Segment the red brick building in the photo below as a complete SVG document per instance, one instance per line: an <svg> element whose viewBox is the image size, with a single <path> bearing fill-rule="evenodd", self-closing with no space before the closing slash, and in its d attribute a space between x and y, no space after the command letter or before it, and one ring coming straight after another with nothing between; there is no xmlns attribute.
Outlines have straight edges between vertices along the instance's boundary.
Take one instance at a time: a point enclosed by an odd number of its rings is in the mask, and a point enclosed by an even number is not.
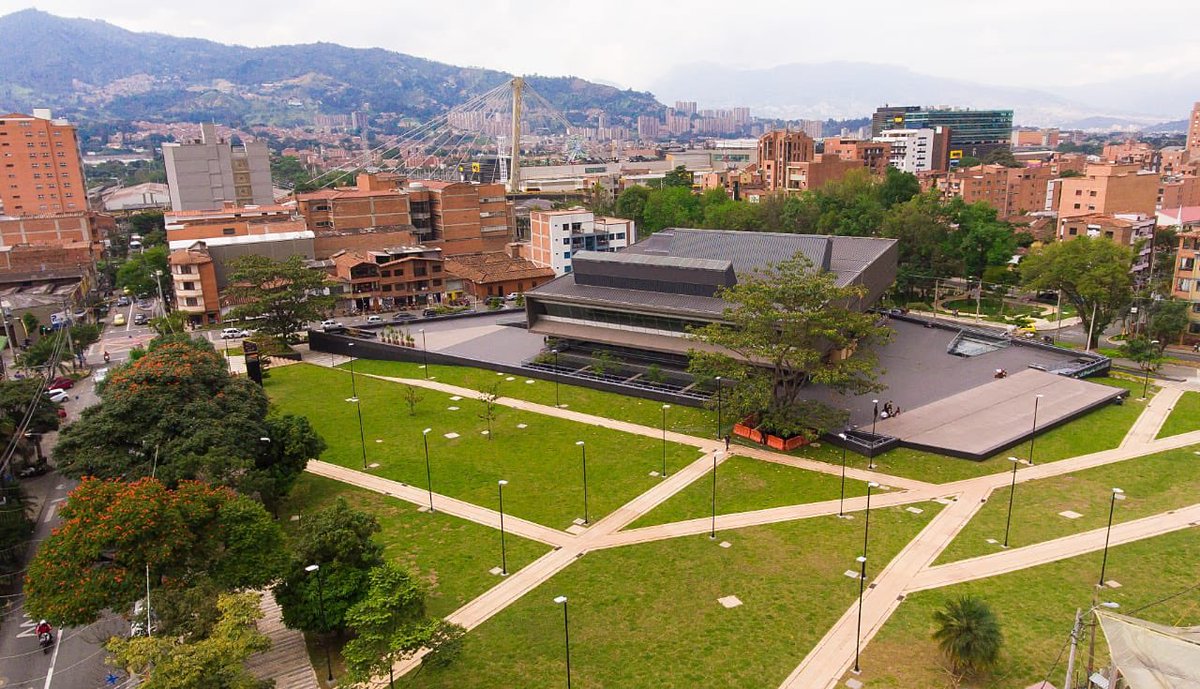
<svg viewBox="0 0 1200 689"><path fill-rule="evenodd" d="M444 263L441 249L421 246L408 246L376 251L340 251L331 256L331 276L345 285L344 300L337 306L347 310L372 311L399 309L439 302L446 289Z"/></svg>
<svg viewBox="0 0 1200 689"><path fill-rule="evenodd" d="M785 181L785 169L789 164L813 161L815 156L815 141L802 131L774 130L763 135L758 142L758 164L762 180L766 188L773 191L783 190L787 185Z"/></svg>
<svg viewBox="0 0 1200 689"><path fill-rule="evenodd" d="M462 280L464 291L481 300L491 296L503 296L513 293L521 294L553 279L556 275L552 268L539 266L528 260L501 252L460 255L446 259L446 269L448 273Z"/></svg>
<svg viewBox="0 0 1200 689"><path fill-rule="evenodd" d="M14 113L0 116L0 202L8 216L23 216L78 212L87 210L87 193L75 128L65 120L52 118L49 110L36 109L33 116Z"/></svg>

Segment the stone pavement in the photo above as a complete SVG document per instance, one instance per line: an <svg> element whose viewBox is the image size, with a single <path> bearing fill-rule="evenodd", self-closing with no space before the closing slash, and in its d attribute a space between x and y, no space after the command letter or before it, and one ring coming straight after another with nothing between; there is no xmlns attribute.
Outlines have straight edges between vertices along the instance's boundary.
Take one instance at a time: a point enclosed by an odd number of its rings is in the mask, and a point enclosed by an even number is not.
<svg viewBox="0 0 1200 689"><path fill-rule="evenodd" d="M1135 445L1148 443L1153 441L1184 391L1181 386L1172 385L1164 387L1152 398L1143 412L1138 418L1128 432L1119 447L1123 448Z"/></svg>
<svg viewBox="0 0 1200 689"><path fill-rule="evenodd" d="M303 632L284 627L279 606L270 590L261 592L260 607L264 615L257 623L258 629L270 639L271 647L266 651L251 656L246 662L246 669L257 678L274 680L274 689L319 689L318 680L307 653Z"/></svg>

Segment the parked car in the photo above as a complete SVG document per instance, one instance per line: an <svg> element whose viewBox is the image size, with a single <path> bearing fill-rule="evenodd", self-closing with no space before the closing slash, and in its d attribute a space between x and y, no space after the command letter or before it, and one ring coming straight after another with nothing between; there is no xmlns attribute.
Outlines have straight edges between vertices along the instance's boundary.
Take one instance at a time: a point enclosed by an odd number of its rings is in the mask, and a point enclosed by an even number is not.
<svg viewBox="0 0 1200 689"><path fill-rule="evenodd" d="M30 478L43 475L50 470L50 466L44 461L27 466L18 471L18 477L23 478Z"/></svg>
<svg viewBox="0 0 1200 689"><path fill-rule="evenodd" d="M391 319L394 321L409 321L416 320L417 317L413 314L408 312L400 312L393 315Z"/></svg>
<svg viewBox="0 0 1200 689"><path fill-rule="evenodd" d="M231 339L242 338L250 336L250 331L240 328L232 327L223 329L220 336L223 339Z"/></svg>
<svg viewBox="0 0 1200 689"><path fill-rule="evenodd" d="M504 299L509 302L513 302L519 299L523 295L517 292L513 292L508 294Z"/></svg>
<svg viewBox="0 0 1200 689"><path fill-rule="evenodd" d="M123 307L128 306L131 302L128 296L123 295L117 298L117 306Z"/></svg>
<svg viewBox="0 0 1200 689"><path fill-rule="evenodd" d="M113 321L113 326L121 326L126 324L126 319L124 314L119 313L114 316Z"/></svg>
<svg viewBox="0 0 1200 689"><path fill-rule="evenodd" d="M52 390L58 389L65 390L72 388L75 382L72 378L64 376L60 376L55 378L48 384L47 389Z"/></svg>
<svg viewBox="0 0 1200 689"><path fill-rule="evenodd" d="M45 394L47 395L52 402L58 403L62 403L70 399L70 394L64 390L60 389L55 389L53 390L47 390Z"/></svg>
<svg viewBox="0 0 1200 689"><path fill-rule="evenodd" d="M344 324L332 319L326 319L321 324L321 329L325 331L330 331L337 330L345 328Z"/></svg>
<svg viewBox="0 0 1200 689"><path fill-rule="evenodd" d="M136 325L144 325L148 323L148 318L145 314L141 313L134 314L134 317L133 323Z"/></svg>
<svg viewBox="0 0 1200 689"><path fill-rule="evenodd" d="M438 313L435 309L427 308L422 311L422 317L426 318L430 318L437 317Z"/></svg>
<svg viewBox="0 0 1200 689"><path fill-rule="evenodd" d="M153 307L153 303L147 299L142 299L137 304L138 309L145 310L149 310Z"/></svg>
<svg viewBox="0 0 1200 689"><path fill-rule="evenodd" d="M367 317L366 323L371 324L380 324L384 322L382 316L376 315L371 315Z"/></svg>

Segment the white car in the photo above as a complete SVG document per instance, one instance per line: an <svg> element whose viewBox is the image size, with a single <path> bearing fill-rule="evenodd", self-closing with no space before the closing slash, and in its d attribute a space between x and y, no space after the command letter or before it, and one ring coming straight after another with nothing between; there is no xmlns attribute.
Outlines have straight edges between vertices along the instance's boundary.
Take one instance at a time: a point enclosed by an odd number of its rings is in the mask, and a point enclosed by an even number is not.
<svg viewBox="0 0 1200 689"><path fill-rule="evenodd" d="M505 299L509 302L513 302L517 300L522 295L518 292L514 292L508 294Z"/></svg>
<svg viewBox="0 0 1200 689"><path fill-rule="evenodd" d="M57 389L45 391L47 395L52 402L61 403L68 401L70 398L70 394L65 390Z"/></svg>
<svg viewBox="0 0 1200 689"><path fill-rule="evenodd" d="M384 322L382 316L378 315L371 315L367 317L366 323L371 324L380 324Z"/></svg>
<svg viewBox="0 0 1200 689"><path fill-rule="evenodd" d="M93 373L93 382L97 384L101 383L106 380L109 370L108 368L98 368Z"/></svg>
<svg viewBox="0 0 1200 689"><path fill-rule="evenodd" d="M326 331L341 329L345 327L342 323L332 319L326 319L321 324L321 328Z"/></svg>
<svg viewBox="0 0 1200 689"><path fill-rule="evenodd" d="M250 336L250 331L239 328L224 328L221 333L221 339L231 339L242 338Z"/></svg>

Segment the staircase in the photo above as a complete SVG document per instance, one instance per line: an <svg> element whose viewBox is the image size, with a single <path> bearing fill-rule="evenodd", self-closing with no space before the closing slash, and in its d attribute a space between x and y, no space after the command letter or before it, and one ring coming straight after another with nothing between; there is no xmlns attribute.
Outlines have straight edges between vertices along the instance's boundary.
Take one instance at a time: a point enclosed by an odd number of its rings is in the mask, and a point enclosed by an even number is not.
<svg viewBox="0 0 1200 689"><path fill-rule="evenodd" d="M271 591L262 591L259 608L265 616L257 622L258 629L271 640L271 649L251 656L246 662L246 667L256 678L275 681L275 689L319 689L318 681L307 653L303 633L284 626L280 609Z"/></svg>

